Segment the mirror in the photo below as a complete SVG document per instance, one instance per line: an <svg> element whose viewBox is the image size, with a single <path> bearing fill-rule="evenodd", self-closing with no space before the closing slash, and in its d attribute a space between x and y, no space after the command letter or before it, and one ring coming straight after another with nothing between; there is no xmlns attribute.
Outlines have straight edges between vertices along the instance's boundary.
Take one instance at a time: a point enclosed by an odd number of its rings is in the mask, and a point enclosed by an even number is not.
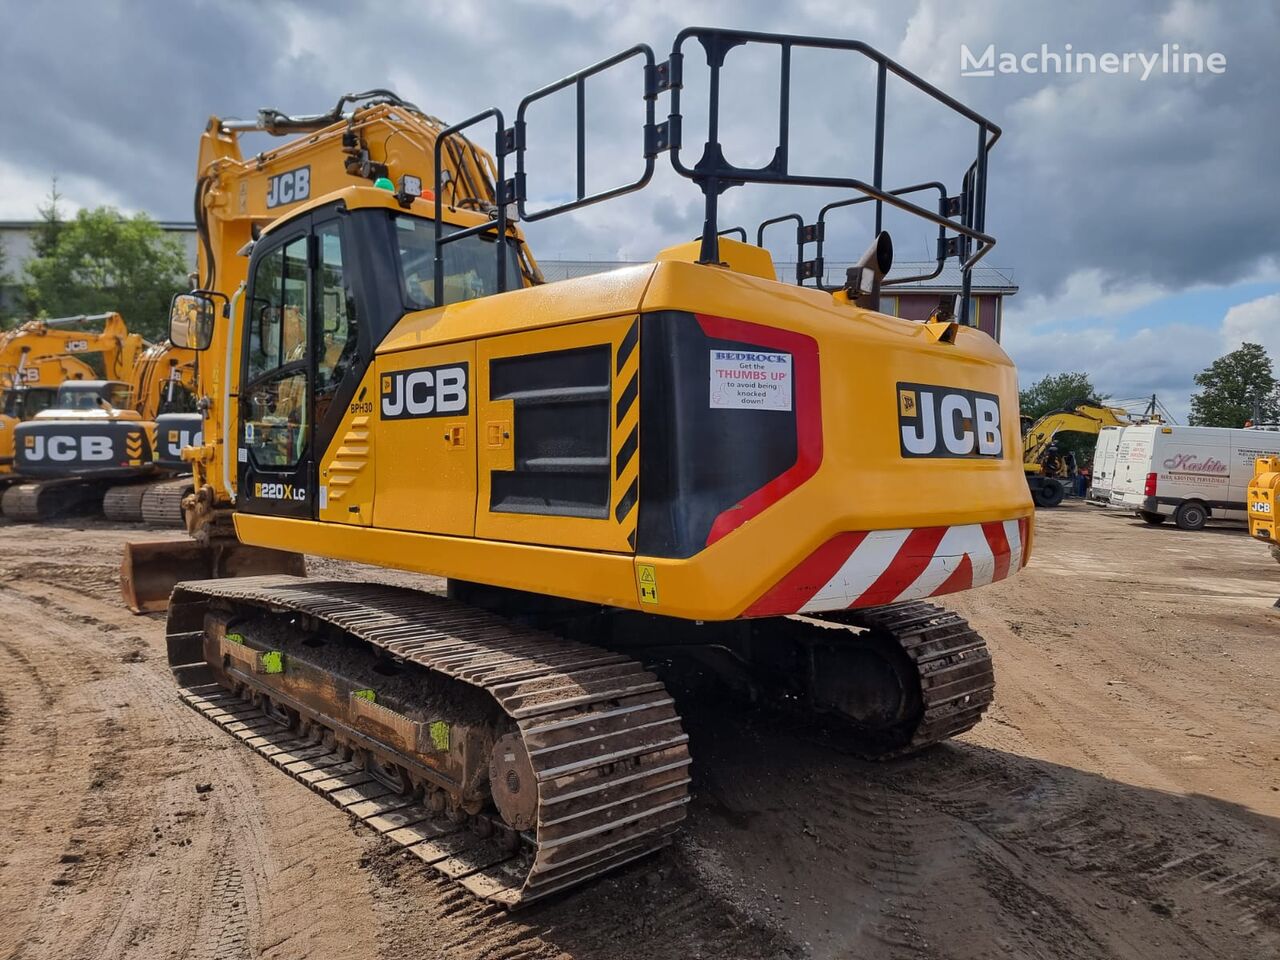
<svg viewBox="0 0 1280 960"><path fill-rule="evenodd" d="M215 305L211 298L198 292L176 294L172 300L169 319L169 340L176 347L202 351L208 348L212 339L215 316Z"/></svg>

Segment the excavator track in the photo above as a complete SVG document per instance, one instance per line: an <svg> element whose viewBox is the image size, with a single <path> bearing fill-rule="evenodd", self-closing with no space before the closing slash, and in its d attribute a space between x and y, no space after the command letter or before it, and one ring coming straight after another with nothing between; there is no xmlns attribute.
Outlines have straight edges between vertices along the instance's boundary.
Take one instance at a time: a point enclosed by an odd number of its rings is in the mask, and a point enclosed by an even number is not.
<svg viewBox="0 0 1280 960"><path fill-rule="evenodd" d="M113 486L107 490L103 498L103 515L108 520L116 522L140 522L143 514L143 499L148 487L147 483L132 483Z"/></svg>
<svg viewBox="0 0 1280 960"><path fill-rule="evenodd" d="M571 887L667 845L690 800L688 738L663 683L631 658L509 621L473 607L419 591L376 584L271 576L181 583L173 592L168 621L169 659L186 702L278 766L480 897L512 908ZM248 622L268 614L287 621L303 640L321 630L337 634L369 658L387 656L423 691L433 684L461 684L480 695L502 722L487 768L488 801L468 812L440 801L440 791L396 790L378 772L369 752L350 749L362 736L355 720L320 716L302 704L231 669L232 657L208 657L232 635L212 639L208 624ZM290 672L290 647L275 660L275 677ZM383 710L380 705L355 704L360 690L351 700L362 712ZM384 758L395 751L384 739L376 751ZM406 717L388 713L387 725L404 724ZM405 768L413 768L416 757L401 753Z"/></svg>
<svg viewBox="0 0 1280 960"><path fill-rule="evenodd" d="M50 519L90 502L99 491L95 486L75 479L18 483L5 490L0 500L0 511L5 518L18 522L37 522Z"/></svg>
<svg viewBox="0 0 1280 960"><path fill-rule="evenodd" d="M865 755L886 759L917 752L971 729L978 723L994 697L995 681L991 656L984 639L960 616L930 603L910 602L888 606L816 615L817 620L859 627L892 637L914 664L919 682L920 703L905 743Z"/></svg>
<svg viewBox="0 0 1280 960"><path fill-rule="evenodd" d="M140 515L141 520L149 525L167 527L180 527L184 525L182 509L182 500L194 490L193 479L189 477L160 481L146 485L141 498Z"/></svg>

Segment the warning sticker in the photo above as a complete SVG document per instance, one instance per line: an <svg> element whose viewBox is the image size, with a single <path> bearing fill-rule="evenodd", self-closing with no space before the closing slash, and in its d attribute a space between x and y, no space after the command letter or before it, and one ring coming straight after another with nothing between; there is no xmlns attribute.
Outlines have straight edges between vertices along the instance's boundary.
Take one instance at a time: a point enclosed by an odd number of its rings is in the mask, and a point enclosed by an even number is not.
<svg viewBox="0 0 1280 960"><path fill-rule="evenodd" d="M637 564L637 578L640 599L642 603L658 604L658 591L655 567L651 564Z"/></svg>
<svg viewBox="0 0 1280 960"><path fill-rule="evenodd" d="M785 353L742 351L712 350L710 354L710 408L715 409L755 409L781 411L790 411L792 407L793 381L792 355Z"/></svg>

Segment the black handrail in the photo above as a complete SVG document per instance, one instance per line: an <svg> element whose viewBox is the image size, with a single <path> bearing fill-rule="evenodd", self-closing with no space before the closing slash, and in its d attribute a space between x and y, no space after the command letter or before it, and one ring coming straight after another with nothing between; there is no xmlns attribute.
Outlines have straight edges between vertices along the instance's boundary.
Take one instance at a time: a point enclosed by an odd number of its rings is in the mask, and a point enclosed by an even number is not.
<svg viewBox="0 0 1280 960"><path fill-rule="evenodd" d="M948 256L959 258L964 296L960 322L967 323L972 269L997 243L985 228L987 154L1001 136L1000 127L862 41L694 27L677 34L668 61L658 63L650 46L641 43L529 94L519 102L514 127L505 130L501 112L493 108L442 131L435 142L436 303L443 303L443 243L497 229L498 289L506 290L506 246L510 203L519 219L537 221L639 190L651 181L658 152L669 152L673 170L698 184L706 200L699 261L719 263L719 237L732 232L747 238L746 229L718 227L718 198L726 189L750 183L851 189L859 195L825 205L814 224L806 225L799 213L766 219L757 229L757 243L762 245L765 227L789 220L797 221L797 283L813 277L824 290L823 249L826 217L832 210L864 202L875 203L875 232L880 233L886 204L938 226L937 266L933 272L884 282L888 285L932 279L940 274ZM871 182L855 177L796 174L790 171L791 62L793 49L839 50L859 55L876 64L874 149ZM888 190L883 182L887 79L892 74L977 126L977 154L962 174L961 193L950 197L943 182L934 181ZM644 170L638 178L622 185L587 194L585 84L591 77L637 58L643 60ZM751 43L778 47L780 65L778 135L771 160L761 167L739 167L726 160L720 140L720 74L729 50ZM441 146L448 137L490 117L498 123L495 155L498 183L493 222L445 235L442 220ZM526 182L526 115L531 104L572 87L576 98L576 190L574 199L539 210L528 210ZM694 39L702 46L710 72L707 96L707 137L698 160L690 167L681 160L684 45ZM905 199L909 194L936 189L940 193L936 210ZM663 92L671 93L667 121L656 123L656 99ZM516 176L505 180L504 156L515 152ZM803 247L816 242L817 257L805 261Z"/></svg>

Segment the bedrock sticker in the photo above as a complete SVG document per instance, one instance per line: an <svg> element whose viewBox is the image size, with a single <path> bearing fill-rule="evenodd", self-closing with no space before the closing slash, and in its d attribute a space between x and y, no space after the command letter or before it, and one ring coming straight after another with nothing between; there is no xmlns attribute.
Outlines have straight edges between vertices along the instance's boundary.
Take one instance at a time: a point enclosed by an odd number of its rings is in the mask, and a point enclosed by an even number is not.
<svg viewBox="0 0 1280 960"><path fill-rule="evenodd" d="M785 353L746 351L711 350L710 359L710 407L714 409L750 409L788 411L792 410L793 384L792 355Z"/></svg>

